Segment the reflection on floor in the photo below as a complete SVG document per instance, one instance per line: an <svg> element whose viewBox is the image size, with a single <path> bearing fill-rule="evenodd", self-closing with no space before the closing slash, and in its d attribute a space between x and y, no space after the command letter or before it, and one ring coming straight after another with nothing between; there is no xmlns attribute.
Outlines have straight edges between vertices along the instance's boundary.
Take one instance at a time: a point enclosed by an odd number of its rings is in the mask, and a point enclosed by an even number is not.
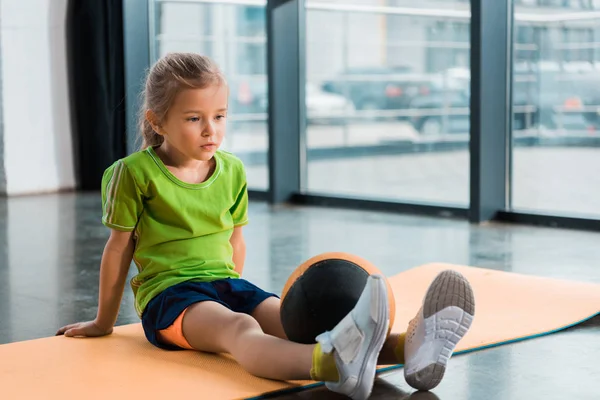
<svg viewBox="0 0 600 400"><path fill-rule="evenodd" d="M262 203L252 203L250 209L251 223L245 230L248 249L245 277L268 290L279 292L288 276L297 265L312 255L327 251L345 251L361 255L380 267L385 274L391 275L418 265L436 261L470 265L529 274L600 283L600 234L596 233L494 224L474 226L462 221L379 213L318 208L272 207ZM100 201L97 193L51 195L5 199L0 200L0 317L0 344L53 335L61 324L94 318L96 312L99 262L108 232L100 223ZM482 399L489 400L522 399L598 399L600 390L597 386L600 374L597 356L600 352L600 320L596 318L582 326L542 338L458 356L452 359L445 380L431 393L416 393L403 381L402 370L385 373L377 382L372 399ZM340 399L321 388L277 397L284 399ZM118 324L138 322L132 306L131 290L126 289Z"/></svg>

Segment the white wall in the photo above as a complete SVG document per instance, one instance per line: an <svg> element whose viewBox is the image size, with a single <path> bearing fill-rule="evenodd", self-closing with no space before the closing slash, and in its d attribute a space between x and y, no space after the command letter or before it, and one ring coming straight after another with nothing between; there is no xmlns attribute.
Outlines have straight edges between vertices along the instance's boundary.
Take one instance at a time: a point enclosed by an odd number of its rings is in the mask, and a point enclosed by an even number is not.
<svg viewBox="0 0 600 400"><path fill-rule="evenodd" d="M6 174L6 191L8 195L38 193L73 188L75 184L72 149L71 129L68 98L65 26L67 0L0 0L0 56L2 60L2 86L4 130L4 153L3 158Z"/></svg>

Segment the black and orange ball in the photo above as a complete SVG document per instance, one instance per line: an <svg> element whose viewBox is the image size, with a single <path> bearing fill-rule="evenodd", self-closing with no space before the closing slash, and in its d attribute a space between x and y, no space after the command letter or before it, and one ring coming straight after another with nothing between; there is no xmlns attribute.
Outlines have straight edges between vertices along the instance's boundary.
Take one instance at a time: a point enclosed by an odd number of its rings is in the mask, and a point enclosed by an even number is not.
<svg viewBox="0 0 600 400"><path fill-rule="evenodd" d="M281 319L284 330L289 340L300 343L311 344L316 343L316 336L335 327L354 307L362 293L369 275L382 273L369 262L357 256L345 253L332 252L322 254L311 258L299 266L288 279L282 292L281 301ZM388 295L390 306L390 330L395 316L395 300L388 281Z"/></svg>

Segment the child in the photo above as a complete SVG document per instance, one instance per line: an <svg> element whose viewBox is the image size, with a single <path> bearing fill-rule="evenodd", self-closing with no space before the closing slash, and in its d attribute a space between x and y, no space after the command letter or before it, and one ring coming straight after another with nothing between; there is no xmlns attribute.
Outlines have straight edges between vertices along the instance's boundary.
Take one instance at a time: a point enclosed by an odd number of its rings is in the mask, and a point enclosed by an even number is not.
<svg viewBox="0 0 600 400"><path fill-rule="evenodd" d="M240 160L231 154L219 149L225 134L228 99L228 84L217 66L205 57L195 54L168 54L154 65L148 75L140 118L143 141L142 150L116 162L106 170L102 180L103 224L112 229L101 260L98 312L95 320L64 326L56 334L68 336L99 336L112 334L131 260L137 265L138 273L130 282L135 298L135 308L141 320L147 340L161 349L191 349L208 352L231 354L248 372L260 377L283 380L324 380L329 389L356 399L366 399L371 392L377 364L404 364L407 380L414 388L429 390L439 383L452 350L468 328L473 314L472 293L467 281L456 272L446 271L438 276L426 294L422 309L410 325L407 334L388 336L389 310L385 283L382 276L371 276L356 306L332 331L318 335L316 346L287 341L279 317L280 299L241 278L246 250L242 227L248 223L248 202L245 170Z"/></svg>

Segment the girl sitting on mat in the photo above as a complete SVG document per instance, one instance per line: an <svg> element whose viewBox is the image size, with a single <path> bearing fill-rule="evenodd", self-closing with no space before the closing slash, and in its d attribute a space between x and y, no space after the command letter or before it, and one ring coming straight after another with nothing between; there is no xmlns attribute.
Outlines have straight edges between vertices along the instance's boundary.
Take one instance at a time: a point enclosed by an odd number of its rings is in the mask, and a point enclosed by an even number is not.
<svg viewBox="0 0 600 400"><path fill-rule="evenodd" d="M449 353L469 327L465 312L473 315L473 307L464 304L464 294L471 292L467 281L456 272L446 271L437 277L425 297L423 306L409 326L408 334L388 334L389 310L385 281L381 276L371 276L356 306L334 329L318 336L316 345L299 344L287 340L280 320L280 300L276 295L264 291L242 278L246 248L242 230L248 222L248 200L245 170L241 161L231 153L219 149L225 134L228 103L228 85L218 67L207 58L196 54L176 53L165 56L152 67L147 78L140 121L143 144L141 150L117 161L106 170L102 180L103 224L112 229L101 260L98 312L93 321L70 324L59 329L56 335L92 337L111 334L116 321L130 263L134 261L139 272L130 282L135 298L135 308L141 320L147 341L162 349L189 349L217 353L229 353L249 372L257 376L280 380L324 380L328 388L356 399L365 399L371 392L377 365L404 364L407 381L416 388L426 390L435 387L442 378ZM458 294L462 295L463 303L458 304Z"/></svg>

